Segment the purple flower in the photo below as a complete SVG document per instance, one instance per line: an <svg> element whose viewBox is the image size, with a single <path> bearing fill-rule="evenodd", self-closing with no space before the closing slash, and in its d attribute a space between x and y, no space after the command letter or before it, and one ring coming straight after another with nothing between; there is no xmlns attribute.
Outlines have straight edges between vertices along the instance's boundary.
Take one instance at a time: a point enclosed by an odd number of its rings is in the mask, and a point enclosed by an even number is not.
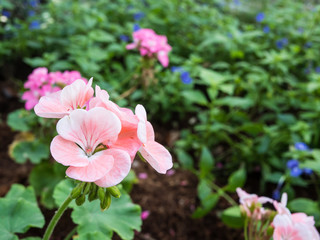
<svg viewBox="0 0 320 240"><path fill-rule="evenodd" d="M139 30L140 30L140 26L138 24L134 24L133 27L133 31L135 32Z"/></svg>
<svg viewBox="0 0 320 240"><path fill-rule="evenodd" d="M29 2L30 6L34 8L38 6L39 3L38 0L30 0Z"/></svg>
<svg viewBox="0 0 320 240"><path fill-rule="evenodd" d="M288 39L287 38L283 38L281 39L276 41L276 46L278 49L282 49L284 47L288 44Z"/></svg>
<svg viewBox="0 0 320 240"><path fill-rule="evenodd" d="M290 159L292 160L287 161L287 168L292 169L299 166L299 161L295 159Z"/></svg>
<svg viewBox="0 0 320 240"><path fill-rule="evenodd" d="M316 73L320 73L320 66L319 66L315 68Z"/></svg>
<svg viewBox="0 0 320 240"><path fill-rule="evenodd" d="M183 68L178 66L172 66L171 69L172 72L182 72L183 70Z"/></svg>
<svg viewBox="0 0 320 240"><path fill-rule="evenodd" d="M302 168L301 170L298 166L293 168L290 170L290 175L293 177L299 177L303 172Z"/></svg>
<svg viewBox="0 0 320 240"><path fill-rule="evenodd" d="M306 151L310 150L310 149L306 143L300 142L296 142L294 146L295 146L296 150L302 151Z"/></svg>
<svg viewBox="0 0 320 240"><path fill-rule="evenodd" d="M2 16L4 16L8 18L12 15L11 14L9 11L3 10L2 12Z"/></svg>
<svg viewBox="0 0 320 240"><path fill-rule="evenodd" d="M275 200L280 200L280 198L281 194L279 189L278 188L274 190L272 194L272 198Z"/></svg>
<svg viewBox="0 0 320 240"><path fill-rule="evenodd" d="M193 80L190 76L189 72L184 71L183 73L182 71L180 78L181 76L181 81L185 84L191 84Z"/></svg>
<svg viewBox="0 0 320 240"><path fill-rule="evenodd" d="M135 21L139 21L145 17L145 13L141 12L136 13L134 15L134 19Z"/></svg>
<svg viewBox="0 0 320 240"><path fill-rule="evenodd" d="M270 31L270 29L268 25L267 25L263 27L263 32L265 33L269 33Z"/></svg>
<svg viewBox="0 0 320 240"><path fill-rule="evenodd" d="M143 172L144 173L139 173L138 178L141 179L147 179L148 178L148 174Z"/></svg>
<svg viewBox="0 0 320 240"><path fill-rule="evenodd" d="M304 168L303 171L304 174L307 175L311 175L313 173L312 169L308 168Z"/></svg>
<svg viewBox="0 0 320 240"><path fill-rule="evenodd" d="M121 41L127 42L131 39L126 35L120 35L120 37L119 37Z"/></svg>
<svg viewBox="0 0 320 240"><path fill-rule="evenodd" d="M262 12L261 12L257 14L256 17L256 22L260 22L259 23L263 21L265 16L266 15Z"/></svg>
<svg viewBox="0 0 320 240"><path fill-rule="evenodd" d="M312 42L306 42L304 46L306 48L311 48L312 46Z"/></svg>
<svg viewBox="0 0 320 240"><path fill-rule="evenodd" d="M149 217L150 213L148 210L144 210L146 211L142 211L141 215L141 219L144 220L145 220Z"/></svg>
<svg viewBox="0 0 320 240"><path fill-rule="evenodd" d="M227 33L227 37L229 38L233 38L232 34L231 33Z"/></svg>
<svg viewBox="0 0 320 240"><path fill-rule="evenodd" d="M29 26L29 29L39 29L40 27L40 22L36 20L35 20L31 22Z"/></svg>

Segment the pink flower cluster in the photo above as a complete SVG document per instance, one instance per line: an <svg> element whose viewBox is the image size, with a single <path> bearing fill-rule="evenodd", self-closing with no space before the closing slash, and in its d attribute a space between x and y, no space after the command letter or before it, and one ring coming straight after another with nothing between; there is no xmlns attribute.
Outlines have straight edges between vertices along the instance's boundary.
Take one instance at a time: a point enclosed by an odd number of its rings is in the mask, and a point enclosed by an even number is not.
<svg viewBox="0 0 320 240"><path fill-rule="evenodd" d="M260 220L269 210L265 210L262 206L262 204L268 202L273 203L276 213L271 225L274 228L273 237L274 240L320 240L320 236L316 229L314 225L315 223L313 217L308 216L304 213L295 213L291 214L289 210L286 206L287 202L287 193L282 194L281 203L266 197L259 197L254 194L249 194L238 187L237 192L239 196L241 205L245 212L248 217L252 217L256 220ZM258 212L259 214L254 214Z"/></svg>
<svg viewBox="0 0 320 240"><path fill-rule="evenodd" d="M33 69L33 72L28 76L28 80L24 85L25 89L30 89L22 95L22 100L26 100L25 107L28 110L32 109L38 102L41 97L54 92L61 90L62 86L68 85L78 79L81 79L86 82L88 81L84 78L82 78L80 72L76 71L54 72L49 73L47 68L43 67Z"/></svg>
<svg viewBox="0 0 320 240"><path fill-rule="evenodd" d="M61 118L57 124L57 129L58 135L53 140L50 147L51 153L54 159L65 166L69 166L66 172L67 176L71 178L86 182L93 182L99 186L104 187L110 187L119 183L126 177L130 170L132 162L137 152L157 171L163 174L172 167L172 158L167 149L155 141L155 136L153 128L151 124L147 119L146 111L142 105L137 105L134 113L129 109L125 108L121 108L109 99L109 95L105 90L101 90L97 85L95 89L95 97L91 78L86 85L83 80L78 80L58 91L42 97L34 109L36 114L41 117L50 118Z"/></svg>
<svg viewBox="0 0 320 240"><path fill-rule="evenodd" d="M127 50L134 49L139 49L141 56L153 57L157 57L157 58L161 64L165 67L167 67L169 63L168 53L172 50L171 46L167 43L167 38L166 36L158 35L151 29L141 29L139 30L134 32L133 34L133 38L134 42L126 46Z"/></svg>

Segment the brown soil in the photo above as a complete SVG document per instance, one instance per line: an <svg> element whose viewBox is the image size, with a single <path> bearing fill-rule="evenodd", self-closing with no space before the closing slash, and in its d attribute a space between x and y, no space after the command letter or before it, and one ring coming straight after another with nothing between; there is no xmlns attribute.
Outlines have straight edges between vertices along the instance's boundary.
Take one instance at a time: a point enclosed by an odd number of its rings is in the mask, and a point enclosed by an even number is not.
<svg viewBox="0 0 320 240"><path fill-rule="evenodd" d="M191 240L208 239L226 240L231 239L235 240L243 238L240 230L229 229L222 223L218 217L218 210L228 207L228 203L221 200L215 210L202 219L192 219L191 215L198 202L196 190L197 184L197 178L191 173L187 171L176 169L174 175L162 175L155 172L149 165L145 164L140 161L136 161L133 168L138 176L141 173L147 173L147 179L140 179L138 184L134 186L130 195L135 203L139 204L143 210L148 210L150 213L149 217L143 221L142 229L140 233L136 232L135 239L140 240L156 240L160 239L165 240ZM16 86L11 86L4 82L0 82L0 106L1 112L0 133L0 197L4 196L13 183L20 183L28 186L28 176L32 168L32 164L28 163L21 165L16 163L9 157L7 152L8 146L13 140L14 134L6 124L5 121L8 113L23 106L18 100L17 96L14 90ZM70 218L70 211L65 213L58 225L52 239L58 240L63 238L75 227ZM33 228L23 236L42 236L43 230ZM42 208L47 223L55 212ZM169 138L169 141L173 141L177 133L166 133L164 138ZM113 239L118 239L117 235Z"/></svg>

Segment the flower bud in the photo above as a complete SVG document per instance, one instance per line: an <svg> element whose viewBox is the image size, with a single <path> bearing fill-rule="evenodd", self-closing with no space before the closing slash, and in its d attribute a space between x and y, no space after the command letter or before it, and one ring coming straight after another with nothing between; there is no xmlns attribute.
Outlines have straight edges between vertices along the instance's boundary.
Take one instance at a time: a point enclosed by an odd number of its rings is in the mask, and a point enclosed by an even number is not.
<svg viewBox="0 0 320 240"><path fill-rule="evenodd" d="M71 198L73 199L77 198L81 195L82 189L85 184L86 183L82 182L80 183L72 190L71 194Z"/></svg>
<svg viewBox="0 0 320 240"><path fill-rule="evenodd" d="M83 194L86 195L88 194L91 188L91 183L86 183L84 188L83 189Z"/></svg>
<svg viewBox="0 0 320 240"><path fill-rule="evenodd" d="M105 192L104 188L99 187L97 192L100 202L103 202L105 198Z"/></svg>
<svg viewBox="0 0 320 240"><path fill-rule="evenodd" d="M98 198L98 193L97 195L98 187L94 184L92 184L91 187L90 194L89 192L88 198L89 202L90 202Z"/></svg>
<svg viewBox="0 0 320 240"><path fill-rule="evenodd" d="M113 186L108 188L107 189L107 190L112 196L116 198L120 198L121 194L120 191L117 186Z"/></svg>
<svg viewBox="0 0 320 240"><path fill-rule="evenodd" d="M78 206L81 206L85 201L85 196L86 195L82 194L77 198L76 199L75 201Z"/></svg>
<svg viewBox="0 0 320 240"><path fill-rule="evenodd" d="M111 196L107 190L105 193L105 197L103 201L100 202L101 211L105 211L106 210L110 207L111 203Z"/></svg>

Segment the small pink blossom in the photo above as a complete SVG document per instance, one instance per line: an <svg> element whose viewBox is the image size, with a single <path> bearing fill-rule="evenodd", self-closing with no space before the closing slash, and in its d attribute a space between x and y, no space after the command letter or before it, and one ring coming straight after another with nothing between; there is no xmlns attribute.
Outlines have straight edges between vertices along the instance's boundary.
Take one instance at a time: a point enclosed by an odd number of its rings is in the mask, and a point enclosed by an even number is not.
<svg viewBox="0 0 320 240"><path fill-rule="evenodd" d="M149 217L150 213L148 210L144 210L146 211L142 211L141 215L141 219L144 220L145 220Z"/></svg>
<svg viewBox="0 0 320 240"><path fill-rule="evenodd" d="M164 67L167 67L169 63L168 53L172 50L171 46L167 43L167 38L166 36L158 35L151 29L141 29L133 33L133 38L134 42L127 45L126 47L128 50L133 49L138 49L140 52L141 56L154 57L156 57L159 61Z"/></svg>
<svg viewBox="0 0 320 240"><path fill-rule="evenodd" d="M170 176L174 175L176 171L173 169L169 169L171 170L168 170L166 174L169 176Z"/></svg>
<svg viewBox="0 0 320 240"><path fill-rule="evenodd" d="M138 176L139 179L147 179L148 178L148 174L146 173L139 173Z"/></svg>
<svg viewBox="0 0 320 240"><path fill-rule="evenodd" d="M26 101L25 108L30 111L38 102L41 97L59 91L63 86L68 85L78 79L82 79L86 84L87 80L84 78L82 78L80 73L76 71L66 71L62 73L60 72L53 72L49 73L47 68L41 67L33 70L33 71L28 77L28 79L24 86L28 90L22 95L22 99Z"/></svg>

